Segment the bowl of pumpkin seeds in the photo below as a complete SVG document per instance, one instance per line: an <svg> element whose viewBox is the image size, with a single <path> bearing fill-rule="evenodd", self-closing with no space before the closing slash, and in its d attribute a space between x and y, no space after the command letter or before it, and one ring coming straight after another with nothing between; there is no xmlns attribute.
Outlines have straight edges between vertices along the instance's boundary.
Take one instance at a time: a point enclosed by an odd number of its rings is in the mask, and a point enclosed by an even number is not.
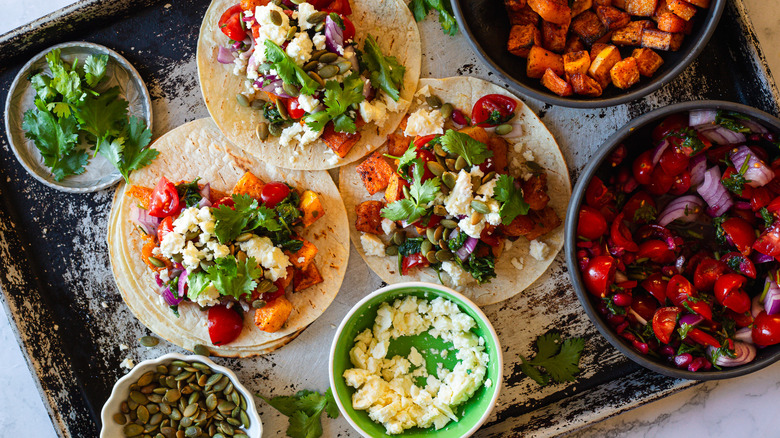
<svg viewBox="0 0 780 438"><path fill-rule="evenodd" d="M141 362L116 383L110 396L101 412L102 427L100 438L126 437L151 438L190 438L201 437L224 438L260 438L262 434L262 424L251 394L238 380L237 376L230 370L216 364L204 356L170 353L155 359Z"/></svg>

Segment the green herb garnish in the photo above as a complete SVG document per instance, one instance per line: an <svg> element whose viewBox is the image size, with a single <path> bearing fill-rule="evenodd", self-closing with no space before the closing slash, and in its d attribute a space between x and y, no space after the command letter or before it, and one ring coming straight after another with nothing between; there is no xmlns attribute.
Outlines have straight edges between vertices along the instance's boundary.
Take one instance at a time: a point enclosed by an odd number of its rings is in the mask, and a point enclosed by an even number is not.
<svg viewBox="0 0 780 438"><path fill-rule="evenodd" d="M289 418L289 426L286 432L287 436L294 438L316 438L322 436L323 432L321 421L321 415L324 410L329 418L338 418L339 414L338 408L330 389L323 395L314 391L304 390L300 391L293 396L280 396L269 399L259 394L257 396Z"/></svg>
<svg viewBox="0 0 780 438"><path fill-rule="evenodd" d="M326 83L323 101L326 109L309 115L305 117L306 124L312 129L316 131L322 130L328 122L332 120L334 124L334 131L339 132L355 133L357 129L354 120L356 114L353 109L351 117L348 111L352 105L356 105L364 100L362 93L364 84L358 73L355 72L346 77L341 84L338 81L332 80Z"/></svg>
<svg viewBox="0 0 780 438"><path fill-rule="evenodd" d="M383 55L373 36L369 34L365 40L362 60L369 70L371 83L374 87L382 90L395 101L399 101L405 71L405 67L399 63L395 57L388 57Z"/></svg>
<svg viewBox="0 0 780 438"><path fill-rule="evenodd" d="M315 81L299 66L295 62L285 51L271 40L265 40L265 56L268 61L272 63L275 70L284 83L300 86L301 88L300 92L305 95L312 95L320 85Z"/></svg>
<svg viewBox="0 0 780 438"><path fill-rule="evenodd" d="M503 225L509 225L517 216L528 214L529 206L524 200L522 191L515 188L514 183L514 179L507 175L503 174L499 176L494 189L494 199L502 203L499 212Z"/></svg>
<svg viewBox="0 0 780 438"><path fill-rule="evenodd" d="M276 219L276 215L275 211L263 206L258 205L258 202L246 194L233 194L232 197L234 204L233 208L224 204L211 210L216 220L214 232L220 243L224 244L233 240L241 234L261 227L272 232L281 230L282 226Z"/></svg>
<svg viewBox="0 0 780 438"><path fill-rule="evenodd" d="M530 360L521 355L521 371L542 386L547 385L551 380L558 382L575 381L575 375L580 372L578 365L584 346L584 338L571 338L562 341L560 333L548 333L538 337L536 343L538 351L534 358Z"/></svg>
<svg viewBox="0 0 780 438"><path fill-rule="evenodd" d="M493 156L493 152L488 149L487 145L471 138L469 135L452 130L448 130L441 138L441 143L443 148L446 152L462 156L467 162L469 166L473 166L481 164L488 158Z"/></svg>
<svg viewBox="0 0 780 438"><path fill-rule="evenodd" d="M450 3L445 0L413 0L409 2L408 6L417 22L422 21L427 15L430 10L434 10L438 12L439 16L439 20L443 32L448 35L453 36L457 34L458 30L458 25L453 15Z"/></svg>

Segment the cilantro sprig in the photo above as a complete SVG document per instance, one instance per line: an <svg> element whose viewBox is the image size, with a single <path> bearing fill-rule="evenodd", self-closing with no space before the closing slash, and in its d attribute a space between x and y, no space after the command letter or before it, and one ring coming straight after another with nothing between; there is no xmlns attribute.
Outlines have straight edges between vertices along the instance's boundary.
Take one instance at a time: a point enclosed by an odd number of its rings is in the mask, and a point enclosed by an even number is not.
<svg viewBox="0 0 780 438"><path fill-rule="evenodd" d="M305 118L307 126L316 131L322 130L328 122L332 120L334 124L334 130L337 132L343 132L352 133L356 132L356 127L354 119L356 115L354 111L350 117L349 110L352 105L356 105L363 101L364 97L362 93L364 84L358 73L354 72L345 78L341 84L337 81L333 80L326 82L325 92L323 100L326 109L309 115Z"/></svg>
<svg viewBox="0 0 780 438"><path fill-rule="evenodd" d="M50 168L56 181L60 181L69 175L77 175L83 173L89 156L84 150L77 148L78 136L78 126L74 117L58 118L46 110L34 109L24 113L22 126L28 139L32 140L40 152L46 166Z"/></svg>
<svg viewBox="0 0 780 438"><path fill-rule="evenodd" d="M744 185L749 182L744 176L749 167L750 155L749 153L745 158L744 162L740 169L722 180L721 182L724 187L730 191L736 194L741 196L744 189Z"/></svg>
<svg viewBox="0 0 780 438"><path fill-rule="evenodd" d="M521 362L520 367L522 372L542 386L546 385L551 381L559 382L575 381L575 375L580 372L578 365L584 346L584 339L577 338L562 340L560 333L548 333L538 337L536 343L538 351L532 360L520 354Z"/></svg>
<svg viewBox="0 0 780 438"><path fill-rule="evenodd" d="M194 271L188 275L188 297L193 301L197 301L198 298L209 285L213 285L222 296L230 296L238 299L243 295L251 295L258 285L258 280L263 276L263 270L253 256L241 261L231 255L215 260L215 264L209 267L205 271Z"/></svg>
<svg viewBox="0 0 780 438"><path fill-rule="evenodd" d="M440 190L441 181L437 176L422 182L422 178L424 173L424 167L420 159L415 159L410 161L415 164L412 168L413 180L409 193L410 197L398 200L388 205L380 211L382 217L395 221L402 220L413 222L425 215L428 209L428 204L434 200Z"/></svg>
<svg viewBox="0 0 780 438"><path fill-rule="evenodd" d="M441 145L446 152L462 156L467 162L469 166L482 164L486 159L493 156L493 152L488 149L487 145L476 140L466 134L452 130L448 130L441 138Z"/></svg>
<svg viewBox="0 0 780 438"><path fill-rule="evenodd" d="M312 95L320 85L314 80L299 66L294 61L281 47L272 41L267 39L264 43L265 47L265 56L268 61L272 63L275 70L284 83L296 85L301 87L300 92L305 95Z"/></svg>
<svg viewBox="0 0 780 438"><path fill-rule="evenodd" d="M522 191L515 188L513 178L505 174L501 174L498 178L494 191L494 198L502 203L499 212L503 225L509 225L517 216L528 214L530 206L524 200Z"/></svg>
<svg viewBox="0 0 780 438"><path fill-rule="evenodd" d="M219 242L223 244L233 240L241 234L261 227L271 232L275 232L281 230L282 226L277 219L276 212L264 206L260 206L256 200L245 194L233 194L232 197L234 204L232 208L227 205L223 204L216 208L211 210L216 220L214 232Z"/></svg>
<svg viewBox="0 0 780 438"><path fill-rule="evenodd" d="M695 155L707 149L707 145L700 139L697 131L689 127L685 127L675 131L671 132L664 137L666 138L673 137L682 140L679 147L682 153L690 157Z"/></svg>
<svg viewBox="0 0 780 438"><path fill-rule="evenodd" d="M397 58L383 55L374 37L369 34L364 44L364 49L362 59L369 71L371 83L374 87L382 89L386 93L395 101L399 101L405 71L405 67L398 62Z"/></svg>
<svg viewBox="0 0 780 438"><path fill-rule="evenodd" d="M430 10L434 10L438 12L439 16L439 20L443 32L448 35L453 36L457 34L458 30L458 24L454 17L449 1L445 0L413 0L409 2L408 6L417 22L424 20Z"/></svg>
<svg viewBox="0 0 780 438"><path fill-rule="evenodd" d="M300 391L293 396L279 396L269 399L259 394L257 396L289 418L289 426L286 432L287 436L294 438L316 438L322 436L323 432L321 420L321 415L323 411L332 419L338 418L339 412L332 392L329 388L324 395L316 391L304 390Z"/></svg>

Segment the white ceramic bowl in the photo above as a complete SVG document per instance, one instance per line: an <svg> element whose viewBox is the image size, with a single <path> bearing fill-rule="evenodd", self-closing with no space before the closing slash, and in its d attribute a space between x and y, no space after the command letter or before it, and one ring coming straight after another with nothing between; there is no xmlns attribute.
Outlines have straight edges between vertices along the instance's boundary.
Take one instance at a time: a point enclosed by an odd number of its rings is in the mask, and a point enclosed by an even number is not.
<svg viewBox="0 0 780 438"><path fill-rule="evenodd" d="M199 362L208 366L214 371L228 376L236 389L247 401L247 413L250 419L250 427L246 432L250 438L260 438L262 434L262 423L254 402L254 396L240 382L234 372L227 368L218 365L204 356L194 355L187 356L176 353L169 353L158 358L144 361L138 364L126 375L117 381L109 398L104 405L101 412L101 419L102 425L100 438L110 438L123 437L123 426L117 424L112 418L114 414L120 412L121 403L127 399L130 385L138 381L140 377L148 371L155 370L158 365L166 365L175 360L180 360L190 362Z"/></svg>

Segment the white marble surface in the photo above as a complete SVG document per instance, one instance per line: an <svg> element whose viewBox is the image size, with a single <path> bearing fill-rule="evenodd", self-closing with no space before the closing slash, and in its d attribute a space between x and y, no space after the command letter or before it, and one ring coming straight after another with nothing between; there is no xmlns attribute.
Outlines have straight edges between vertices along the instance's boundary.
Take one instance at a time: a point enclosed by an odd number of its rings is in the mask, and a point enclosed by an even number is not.
<svg viewBox="0 0 780 438"><path fill-rule="evenodd" d="M780 400L780 381L777 377L780 367L778 363L759 372L727 381L706 383L621 414L574 433L572 436L584 438L599 437L651 437L662 436L757 437L780 436L774 420ZM49 419L5 314L0 310L0 344L4 365L0 370L0 420L0 436L14 437L52 438L57 436ZM780 0L746 0L771 68L780 78ZM73 2L69 0L29 0L23 3L19 0L0 0L0 34Z"/></svg>

